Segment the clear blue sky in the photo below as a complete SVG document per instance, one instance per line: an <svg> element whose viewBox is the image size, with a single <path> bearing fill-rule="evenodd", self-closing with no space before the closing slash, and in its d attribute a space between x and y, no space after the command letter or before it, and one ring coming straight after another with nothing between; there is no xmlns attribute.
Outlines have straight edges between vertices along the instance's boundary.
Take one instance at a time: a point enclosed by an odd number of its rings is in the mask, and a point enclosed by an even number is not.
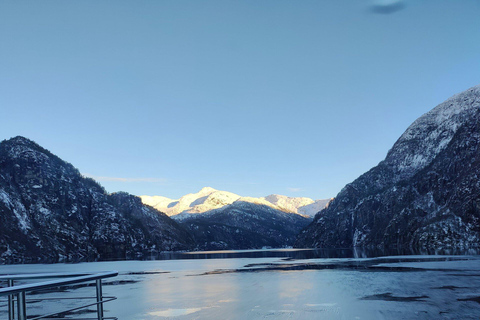
<svg viewBox="0 0 480 320"><path fill-rule="evenodd" d="M480 0L410 0L395 4L394 10L376 10L372 1L353 0L289 1L280 0L222 1L116 1L0 1L0 139L21 135L28 137L74 165L83 173L93 176L111 192L123 190L134 194L162 195L175 198L207 186L248 196L262 196L274 193L319 199L333 197L347 184L382 160L393 143L414 120L450 96L480 83Z"/></svg>

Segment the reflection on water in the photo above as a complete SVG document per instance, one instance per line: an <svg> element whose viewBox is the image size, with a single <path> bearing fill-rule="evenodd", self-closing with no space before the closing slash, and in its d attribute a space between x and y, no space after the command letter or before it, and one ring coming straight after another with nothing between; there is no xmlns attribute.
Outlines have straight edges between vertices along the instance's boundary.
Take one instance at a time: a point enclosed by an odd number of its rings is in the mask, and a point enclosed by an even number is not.
<svg viewBox="0 0 480 320"><path fill-rule="evenodd" d="M147 260L169 260L192 259L220 259L243 258L281 258L304 259L333 258L371 258L385 256L412 255L476 255L480 254L479 249L452 248L438 249L415 248L347 248L343 249L275 249L253 250L237 250L190 252L166 252L151 256Z"/></svg>
<svg viewBox="0 0 480 320"><path fill-rule="evenodd" d="M280 249L262 249L240 250L204 251L180 252L151 252L142 256L133 256L122 259L110 259L94 261L87 261L89 262L112 261L124 261L139 260L143 261L162 260L178 260L193 259L197 260L212 259L260 258L280 258L303 259L334 258L371 258L385 256L412 255L476 255L480 254L480 249L453 248L437 249L415 248L350 248L310 249L282 248ZM88 262L83 259L64 260L63 263L75 263ZM25 263L24 261L6 260L6 264L18 264Z"/></svg>
<svg viewBox="0 0 480 320"><path fill-rule="evenodd" d="M205 308L189 308L187 309L168 309L159 311L151 312L150 311L149 315L163 317L176 317L191 314L199 311Z"/></svg>

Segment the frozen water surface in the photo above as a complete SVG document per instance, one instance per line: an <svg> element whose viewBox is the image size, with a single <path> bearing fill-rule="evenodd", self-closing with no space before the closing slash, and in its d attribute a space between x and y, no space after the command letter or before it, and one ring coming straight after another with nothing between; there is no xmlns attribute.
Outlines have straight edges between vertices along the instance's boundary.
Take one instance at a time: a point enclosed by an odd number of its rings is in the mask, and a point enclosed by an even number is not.
<svg viewBox="0 0 480 320"><path fill-rule="evenodd" d="M107 314L128 320L181 319L480 319L480 256L397 256L395 257L359 258L295 259L282 257L266 258L193 259L152 261L130 261L43 265L10 265L0 266L0 274L43 272L90 272L116 270L120 273L119 277L104 280L104 294L117 296L118 300L106 304ZM59 308L57 301L46 303L32 303L28 309L30 315L45 313ZM91 287L72 288L61 294L74 296L93 295L95 290ZM58 292L42 294L42 297L59 296ZM73 301L62 307L74 306L79 302ZM1 309L2 320L6 315L6 309Z"/></svg>

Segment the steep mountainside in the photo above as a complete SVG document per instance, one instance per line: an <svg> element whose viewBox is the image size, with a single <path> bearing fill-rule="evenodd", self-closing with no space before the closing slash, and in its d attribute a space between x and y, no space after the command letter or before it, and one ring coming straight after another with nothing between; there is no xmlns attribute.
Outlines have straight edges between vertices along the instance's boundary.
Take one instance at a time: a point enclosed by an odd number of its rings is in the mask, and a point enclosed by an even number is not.
<svg viewBox="0 0 480 320"><path fill-rule="evenodd" d="M242 201L270 207L274 209L286 212L294 213L309 217L313 217L318 212L325 207L331 199L321 200L313 200L309 198L301 197L290 197L279 195L270 195L266 197L257 198L249 197L242 197L236 194L230 192L217 190L206 186L197 193L186 195L177 200L173 200L162 196L141 196L143 203L151 206L177 220L187 218L194 214L204 213L230 205L237 201Z"/></svg>
<svg viewBox="0 0 480 320"><path fill-rule="evenodd" d="M152 208L142 204L140 198L125 193L107 194L103 188L93 180L82 176L77 169L28 139L20 137L0 142L0 261L56 261L66 259L100 259L132 257L154 250L167 250L186 249L192 247L192 239L184 229L165 215Z"/></svg>
<svg viewBox="0 0 480 320"><path fill-rule="evenodd" d="M198 249L203 250L234 249L250 249L266 247L281 247L293 245L296 235L312 220L297 214L278 210L264 204L255 203L251 201L244 201L244 197L229 205L202 214L194 215L190 215L181 221L181 224L189 230L194 238Z"/></svg>
<svg viewBox="0 0 480 320"><path fill-rule="evenodd" d="M345 187L329 205L314 220L300 235L296 243L297 247L340 247L363 246L420 246L424 247L465 246L479 247L480 236L480 85L452 97L415 121L397 141L387 155L384 161Z"/></svg>

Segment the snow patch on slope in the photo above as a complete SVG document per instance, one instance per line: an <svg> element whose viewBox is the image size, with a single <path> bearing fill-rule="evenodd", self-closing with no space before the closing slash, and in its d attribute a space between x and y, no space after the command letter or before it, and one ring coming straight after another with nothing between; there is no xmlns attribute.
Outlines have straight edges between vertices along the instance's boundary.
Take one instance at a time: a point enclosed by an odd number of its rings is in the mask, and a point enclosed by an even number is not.
<svg viewBox="0 0 480 320"><path fill-rule="evenodd" d="M399 180L410 177L430 163L441 151L445 149L460 126L469 118L477 112L480 102L480 86L476 86L460 94L455 95L414 121L397 141L389 152L385 160L388 165L392 167L397 175Z"/></svg>
<svg viewBox="0 0 480 320"><path fill-rule="evenodd" d="M266 200L279 207L284 211L291 212L306 216L313 217L317 213L326 207L327 205L333 198L330 199L314 200L304 197L289 197L281 195L273 194L265 197Z"/></svg>

